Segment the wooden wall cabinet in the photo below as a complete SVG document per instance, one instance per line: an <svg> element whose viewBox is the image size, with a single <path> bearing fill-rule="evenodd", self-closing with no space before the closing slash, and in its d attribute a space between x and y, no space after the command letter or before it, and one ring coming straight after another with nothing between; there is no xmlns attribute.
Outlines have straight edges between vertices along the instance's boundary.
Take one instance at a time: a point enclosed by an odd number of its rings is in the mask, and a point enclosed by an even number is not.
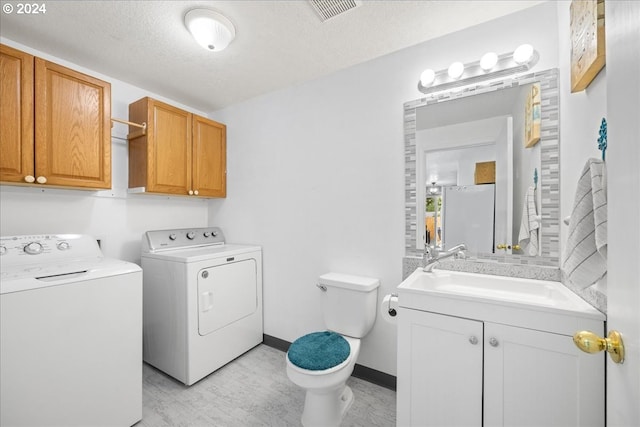
<svg viewBox="0 0 640 427"><path fill-rule="evenodd" d="M85 189L111 189L111 89L109 83L0 44L0 115L0 181L7 183L34 184Z"/></svg>
<svg viewBox="0 0 640 427"><path fill-rule="evenodd" d="M226 197L226 125L214 121L188 112L151 98L145 97L129 105L129 121L147 124L146 132L142 133L132 126L129 138L129 191L175 195L185 195L203 197Z"/></svg>

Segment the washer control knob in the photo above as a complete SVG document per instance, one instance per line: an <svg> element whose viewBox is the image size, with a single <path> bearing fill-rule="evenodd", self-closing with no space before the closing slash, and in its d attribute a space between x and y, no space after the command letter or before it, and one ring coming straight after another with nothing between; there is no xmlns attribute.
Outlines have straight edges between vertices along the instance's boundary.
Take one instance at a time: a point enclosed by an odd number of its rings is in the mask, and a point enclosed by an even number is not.
<svg viewBox="0 0 640 427"><path fill-rule="evenodd" d="M194 239L196 234L194 233L196 232L191 231L187 233L187 237L189 240L193 240Z"/></svg>
<svg viewBox="0 0 640 427"><path fill-rule="evenodd" d="M176 240L177 237L176 234L173 233L169 235L169 239L173 241Z"/></svg>
<svg viewBox="0 0 640 427"><path fill-rule="evenodd" d="M0 246L0 256L3 255L5 255L8 251L6 247L4 246Z"/></svg>
<svg viewBox="0 0 640 427"><path fill-rule="evenodd" d="M207 238L211 236L211 233L209 231L205 231L203 234L205 238Z"/></svg>
<svg viewBox="0 0 640 427"><path fill-rule="evenodd" d="M219 234L215 231L211 232L212 237L215 237Z"/></svg>
<svg viewBox="0 0 640 427"><path fill-rule="evenodd" d="M31 255L35 255L39 254L43 252L43 247L40 243L36 242L31 242L24 246L24 252Z"/></svg>
<svg viewBox="0 0 640 427"><path fill-rule="evenodd" d="M62 241L57 243L57 249L63 251L67 250L70 248L70 244L66 241Z"/></svg>

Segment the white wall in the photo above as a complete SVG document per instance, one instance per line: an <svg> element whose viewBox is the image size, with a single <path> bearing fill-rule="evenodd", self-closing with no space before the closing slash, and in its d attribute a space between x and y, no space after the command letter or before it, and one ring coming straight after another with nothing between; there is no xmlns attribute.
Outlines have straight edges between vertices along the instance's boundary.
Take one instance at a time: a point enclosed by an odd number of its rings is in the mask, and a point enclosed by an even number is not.
<svg viewBox="0 0 640 427"><path fill-rule="evenodd" d="M126 141L127 126L116 123L112 129L112 190L96 192L76 190L66 190L0 185L0 234L4 236L27 234L38 234L81 233L91 235L101 240L103 252L107 256L139 263L141 235L148 230L200 226L206 226L208 213L207 201L182 198L139 195L127 196L128 178L128 153ZM128 104L147 95L197 113L204 114L165 98L103 75L6 39L1 38L2 43L68 67L102 79L111 83L112 95L112 117L128 119Z"/></svg>
<svg viewBox="0 0 640 427"><path fill-rule="evenodd" d="M213 117L228 124L228 198L211 203L210 223L224 226L229 240L261 244L264 251L264 285L265 333L290 341L308 332L323 329L316 282L318 276L328 270L377 277L382 281L378 299L394 290L401 280L404 251L404 172L403 103L421 97L416 84L424 68L443 69L455 60L472 62L490 49L502 54L526 42L534 45L542 57L534 69L541 70L558 67L557 11L555 2L550 2L525 11L409 48L313 81L253 99L214 113ZM359 363L393 375L396 371L396 329L378 319L372 332L364 339Z"/></svg>
<svg viewBox="0 0 640 427"><path fill-rule="evenodd" d="M586 92L570 95L568 87L569 29L568 13L569 1L552 2L422 44L395 53L298 86L257 98L212 114L228 125L228 199L208 202L177 198L125 196L127 165L126 142L116 138L113 143L113 195L59 190L36 190L0 185L0 234L79 232L102 238L106 255L133 261L138 260L140 235L148 229L212 225L223 226L229 241L261 244L264 250L265 333L290 341L309 331L322 328L316 277L329 270L379 277L382 282L379 298L392 291L401 279L401 263L404 252L404 209L403 102L422 97L417 88L418 77L424 68L444 69L453 61L471 62L490 49L502 54L526 42L533 44L542 56L535 70L561 67L561 173L562 211L568 211L579 171L588 156L598 156L594 143L605 103L604 73L600 74ZM359 363L395 375L395 328L378 320L372 332L364 341ZM197 113L188 107L121 82L1 38L1 42L112 82L113 117L127 118L127 104L147 94ZM113 135L122 137L127 130L116 124Z"/></svg>

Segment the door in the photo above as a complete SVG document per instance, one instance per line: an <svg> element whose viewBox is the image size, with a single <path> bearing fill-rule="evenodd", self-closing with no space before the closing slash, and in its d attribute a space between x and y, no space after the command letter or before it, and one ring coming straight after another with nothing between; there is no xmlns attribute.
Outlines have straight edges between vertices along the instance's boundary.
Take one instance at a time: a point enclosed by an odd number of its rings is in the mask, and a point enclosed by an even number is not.
<svg viewBox="0 0 640 427"><path fill-rule="evenodd" d="M46 178L46 184L88 188L111 188L111 103L110 84L100 80L44 60L40 58L35 58L35 167L37 176Z"/></svg>
<svg viewBox="0 0 640 427"><path fill-rule="evenodd" d="M608 330L619 330L622 335L627 355L623 364L612 363L607 356L607 426L640 426L640 332L640 242L640 120L640 80L640 39L638 35L640 22L640 1L605 1L606 31L606 44L607 112L609 149L606 154L608 181L608 230L609 234L608 255Z"/></svg>
<svg viewBox="0 0 640 427"><path fill-rule="evenodd" d="M198 274L198 332L202 337L254 313L258 306L258 298L257 267L255 258L241 261L237 261L209 268L202 269Z"/></svg>
<svg viewBox="0 0 640 427"><path fill-rule="evenodd" d="M191 191L192 157L191 141L192 131L191 126L192 114L167 104L147 98L149 103L148 110L150 126L146 140L149 145L148 150L148 164L147 191L171 194L186 195Z"/></svg>
<svg viewBox="0 0 640 427"><path fill-rule="evenodd" d="M482 347L483 323L478 321L402 308L398 318L398 343L397 426L436 426L441 427L482 426L482 393L483 351Z"/></svg>
<svg viewBox="0 0 640 427"><path fill-rule="evenodd" d="M512 254L511 245L513 241L512 235L514 202L513 204L514 161L513 148L514 143L513 134L513 117L509 116L504 119L504 126L500 133L496 139L496 171L495 194L495 244L506 244L507 248L497 251L498 254Z"/></svg>
<svg viewBox="0 0 640 427"><path fill-rule="evenodd" d="M444 188L442 220L443 224L443 249L447 250L459 244L464 243L470 253L492 253L494 245L494 234L495 184L485 184L483 185L453 186Z"/></svg>
<svg viewBox="0 0 640 427"><path fill-rule="evenodd" d="M604 408L605 404L604 387L604 357L602 353L595 356L580 351L573 343L572 337L551 333L485 322L484 349L485 353L484 390L484 426L544 426L548 427L587 426L599 427L604 425Z"/></svg>
<svg viewBox="0 0 640 427"><path fill-rule="evenodd" d="M34 128L33 105L33 87L34 57L28 54L4 45L0 45L0 124L0 181L17 182L25 182L25 176L34 176Z"/></svg>
<svg viewBox="0 0 640 427"><path fill-rule="evenodd" d="M226 197L226 126L209 119L194 115L193 121L193 190L195 195L213 197Z"/></svg>

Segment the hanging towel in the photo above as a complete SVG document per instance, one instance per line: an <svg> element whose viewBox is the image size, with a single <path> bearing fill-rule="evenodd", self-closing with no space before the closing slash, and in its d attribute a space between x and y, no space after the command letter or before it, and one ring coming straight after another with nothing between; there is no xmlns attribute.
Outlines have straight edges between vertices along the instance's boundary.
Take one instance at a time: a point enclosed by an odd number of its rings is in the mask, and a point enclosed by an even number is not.
<svg viewBox="0 0 640 427"><path fill-rule="evenodd" d="M567 245L563 257L562 270L571 282L583 289L592 285L606 274L607 270L607 207L606 184L606 169L604 161L597 159L589 159L585 165L578 183L572 213L570 218Z"/></svg>
<svg viewBox="0 0 640 427"><path fill-rule="evenodd" d="M540 227L540 222L537 213L535 193L535 189L533 187L529 187L525 195L523 210L519 234L518 240L521 247L525 254L532 256L537 256L539 251L538 231Z"/></svg>

